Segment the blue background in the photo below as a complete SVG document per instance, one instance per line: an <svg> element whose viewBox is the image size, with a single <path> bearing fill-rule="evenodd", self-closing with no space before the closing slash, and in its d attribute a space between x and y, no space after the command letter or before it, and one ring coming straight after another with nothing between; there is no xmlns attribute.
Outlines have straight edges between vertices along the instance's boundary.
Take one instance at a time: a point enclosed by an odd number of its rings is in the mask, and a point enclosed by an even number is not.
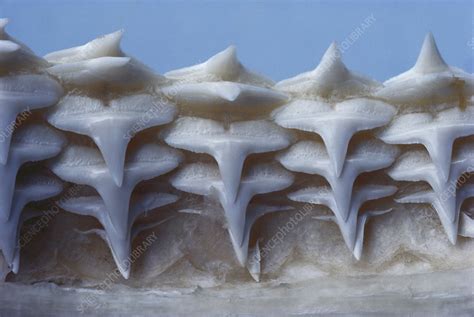
<svg viewBox="0 0 474 317"><path fill-rule="evenodd" d="M379 80L385 80L411 67L415 61L425 34L429 31L433 32L443 57L450 64L473 73L474 35L474 1L325 1L117 1L80 1L0 0L0 17L10 17L10 23L7 29L10 34L24 42L40 55L53 51L82 44L100 35L124 28L125 32L122 47L125 52L139 59L160 73L201 62L231 44L236 44L239 58L246 66L275 80L280 80L314 68L333 39L340 43L372 13L376 20L352 46L344 53L343 58L348 67L360 73Z"/></svg>

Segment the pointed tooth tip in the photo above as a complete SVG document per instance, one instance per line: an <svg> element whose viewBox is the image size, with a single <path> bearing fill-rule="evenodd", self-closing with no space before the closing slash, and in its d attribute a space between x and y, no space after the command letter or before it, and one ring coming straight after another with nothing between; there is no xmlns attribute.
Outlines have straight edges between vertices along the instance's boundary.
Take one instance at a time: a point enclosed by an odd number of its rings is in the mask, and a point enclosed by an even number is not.
<svg viewBox="0 0 474 317"><path fill-rule="evenodd" d="M123 181L123 173L116 172L112 174L112 179L113 177L114 182L118 187L122 187Z"/></svg>

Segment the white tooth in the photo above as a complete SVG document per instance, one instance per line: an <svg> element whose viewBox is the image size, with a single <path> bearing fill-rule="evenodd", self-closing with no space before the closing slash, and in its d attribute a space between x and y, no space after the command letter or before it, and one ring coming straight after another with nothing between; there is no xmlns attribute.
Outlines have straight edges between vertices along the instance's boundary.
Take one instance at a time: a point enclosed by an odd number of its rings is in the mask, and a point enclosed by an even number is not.
<svg viewBox="0 0 474 317"><path fill-rule="evenodd" d="M161 76L154 74L152 70L129 57L110 57L101 57L83 61L55 65L47 69L48 73L59 78L65 85L84 86L92 86L107 85L116 86L121 88L126 87L134 87L143 86L149 84L153 84L164 80Z"/></svg>
<svg viewBox="0 0 474 317"><path fill-rule="evenodd" d="M166 81L164 77L156 74L148 67L133 58L126 56L120 48L120 42L124 31L119 31L101 37L81 46L55 52L46 55L45 59L55 64L46 71L57 77L65 84L85 87L110 86L122 88L128 87L132 88L164 83Z"/></svg>
<svg viewBox="0 0 474 317"><path fill-rule="evenodd" d="M465 194L464 190L469 190L469 186L464 189L462 188L456 193L458 179L473 166L474 162L473 148L473 144L464 144L456 153L451 163L450 170L450 176L445 182L440 178L437 170L431 162L426 152L420 151L414 151L408 152L401 156L389 171L389 175L396 180L405 181L424 181L431 185L433 192L428 192L418 193L413 196L410 195L398 201L402 203L430 203L437 212L450 241L455 245L457 238L459 216L461 205L465 198ZM454 186L454 192L450 190Z"/></svg>
<svg viewBox="0 0 474 317"><path fill-rule="evenodd" d="M113 223L109 217L103 216L110 211L100 196L89 196L80 194L76 197L65 197L65 199L60 199L58 203L60 207L70 212L82 215L95 217L102 225L104 230L94 229L88 232L97 234L102 237L109 247L119 270L125 279L129 279L130 269L130 260L131 244L136 235L139 231L134 228L134 223L137 218L144 213L174 202L177 200L177 196L163 193L142 193L133 195L130 204L130 210L127 216L127 227L126 232L122 235L116 231Z"/></svg>
<svg viewBox="0 0 474 317"><path fill-rule="evenodd" d="M331 186L335 198L335 202L338 207L334 211L339 218L345 221L348 219L353 185L355 180L361 173L373 171L388 167L392 164L398 154L398 150L394 147L386 145L379 141L373 140L364 142L355 147L355 151L349 155L346 161L344 169L339 177L336 176L334 171L330 168L331 162L324 147L321 143L310 141L302 141L294 145L286 152L277 156L277 160L284 166L292 171L324 176Z"/></svg>
<svg viewBox="0 0 474 317"><path fill-rule="evenodd" d="M31 218L42 215L42 213L35 213L27 210L22 211L29 202L43 200L58 195L62 190L62 184L57 180L53 178L40 175L27 175L21 179L15 189L13 203L11 207L10 216L7 220L0 221L0 249L2 252L5 260L11 269L13 273L17 273L19 268L20 246L19 248L20 234L20 230L23 222Z"/></svg>
<svg viewBox="0 0 474 317"><path fill-rule="evenodd" d="M206 153L214 157L218 164L226 194L226 200L233 203L238 193L241 174L244 162L248 155L256 153L262 153L274 151L285 148L291 144L292 140L292 135L276 125L267 121L248 121L231 123L227 129L221 123L211 120L188 117L184 117L177 120L171 128L163 133L164 140L171 146L191 151L197 153Z"/></svg>
<svg viewBox="0 0 474 317"><path fill-rule="evenodd" d="M0 164L4 164L8 161L8 156L11 136L13 132L8 130L13 126L18 115L21 114L22 121L26 120L30 115L32 110L47 107L56 103L62 95L63 91L61 87L58 83L47 76L41 75L15 75L17 76L0 77L0 103L2 106L0 109L0 130L4 139L0 146Z"/></svg>
<svg viewBox="0 0 474 317"><path fill-rule="evenodd" d="M260 86L268 87L273 86L273 82L270 80L262 76L248 70L241 64L237 58L236 49L233 45L212 57L205 62L200 64L175 70L165 73L165 76L174 80L190 82L230 81L250 84Z"/></svg>
<svg viewBox="0 0 474 317"><path fill-rule="evenodd" d="M378 82L372 80L358 75L348 70L341 60L341 53L334 41L329 47L322 58L320 64L312 71L306 72L285 80L278 82L275 86L276 89L286 92L295 93L304 96L313 96L327 98L341 98L367 95L375 89L381 86Z"/></svg>
<svg viewBox="0 0 474 317"><path fill-rule="evenodd" d="M30 51L21 46L21 45L8 40L0 40L0 65L2 66L2 70L11 69L22 69L46 67L48 64L48 62L37 56Z"/></svg>
<svg viewBox="0 0 474 317"><path fill-rule="evenodd" d="M336 176L339 177L343 168L349 142L354 134L360 131L376 128L387 124L395 114L395 108L383 102L367 99L359 98L361 99L353 99L338 103L333 107L326 103L321 101L297 100L279 109L275 110L272 115L275 122L283 127L295 129L319 134L322 138L326 146L327 151L334 167Z"/></svg>
<svg viewBox="0 0 474 317"><path fill-rule="evenodd" d="M241 266L245 266L246 262L248 246L248 242L244 242L246 238L247 214L248 205L252 197L259 194L274 192L289 187L293 181L293 176L284 170L273 164L263 164L254 166L242 179L240 183L240 189L235 200L229 200L226 194L224 184L221 179L217 170L214 166L209 164L195 163L186 166L171 178L171 184L176 188L183 191L200 195L209 196L219 201L226 215L227 225L236 256ZM245 249L241 249L243 245Z"/></svg>
<svg viewBox="0 0 474 317"><path fill-rule="evenodd" d="M95 58L110 56L111 57L124 57L125 55L119 46L123 36L123 29L118 31L104 35L83 45L58 51L47 54L45 58L49 63L60 64L77 62Z"/></svg>
<svg viewBox="0 0 474 317"><path fill-rule="evenodd" d="M327 206L333 212L335 216L318 216L313 218L320 220L336 222L347 246L357 260L360 259L362 253L364 234L364 228L368 217L383 214L389 211L370 211L359 215L359 211L363 203L371 200L375 200L393 195L397 190L395 186L372 185L363 185L365 186L355 188L352 200L350 206L350 211L347 219L343 219L337 212L337 201L330 189L325 186L319 187L311 187L303 189L288 195L288 199L296 201Z"/></svg>
<svg viewBox="0 0 474 317"><path fill-rule="evenodd" d="M5 29L7 24L9 23L9 19L5 18L0 18L0 40L10 41L21 46L23 50L32 54L33 54L32 50L24 44L16 39L12 37L7 33Z"/></svg>
<svg viewBox="0 0 474 317"><path fill-rule="evenodd" d="M468 97L473 95L474 89L474 76L457 68L448 66L441 57L432 35L428 34L425 39L416 64L409 70L384 82L385 86L373 94L377 97L388 100L391 102L403 105L416 104L432 104L437 101L442 102L448 100L458 100L460 95ZM460 104L464 103L461 99Z"/></svg>
<svg viewBox="0 0 474 317"><path fill-rule="evenodd" d="M470 106L463 110L456 108L452 108L440 112L434 117L428 113L418 113L402 115L395 120L392 124L379 134L379 137L385 142L393 144L423 144L429 152L431 158L442 177L442 181L447 181L449 177L453 144L456 139L465 136L474 135L474 107Z"/></svg>
<svg viewBox="0 0 474 317"><path fill-rule="evenodd" d="M168 123L173 120L177 110L173 105L161 102L157 97L145 94L139 94L112 100L108 106L99 100L80 96L68 96L62 99L57 106L52 109L47 116L48 121L57 128L86 135L93 139L101 151L116 185L121 187L123 179L123 171L127 146L131 138L138 132L151 127Z"/></svg>
<svg viewBox="0 0 474 317"><path fill-rule="evenodd" d="M10 217L10 213L17 173L20 167L25 163L38 161L50 158L58 154L65 144L65 140L60 134L53 130L44 126L35 124L29 124L23 126L14 134L10 150L10 158L6 164L0 166L0 178L4 184L0 190L0 221L8 221Z"/></svg>
<svg viewBox="0 0 474 317"><path fill-rule="evenodd" d="M178 166L182 159L181 155L176 151L162 146L151 144L146 144L141 146L128 157L125 165L123 185L120 187L116 185L107 168L103 159L97 150L89 147L74 145L69 146L56 160L51 161L49 165L53 172L63 179L70 182L83 185L88 185L95 188L102 198L106 207L107 215L116 234L124 239L127 235L128 229L129 210L130 196L137 183L144 180L155 178L172 170Z"/></svg>

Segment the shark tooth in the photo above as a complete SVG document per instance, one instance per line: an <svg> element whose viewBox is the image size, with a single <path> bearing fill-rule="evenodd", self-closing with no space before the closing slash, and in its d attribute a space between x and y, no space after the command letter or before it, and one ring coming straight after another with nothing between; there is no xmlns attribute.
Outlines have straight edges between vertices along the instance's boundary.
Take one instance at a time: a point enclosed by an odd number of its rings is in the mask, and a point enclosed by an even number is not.
<svg viewBox="0 0 474 317"><path fill-rule="evenodd" d="M138 94L115 99L106 104L100 100L82 96L69 95L63 98L47 115L48 122L59 129L86 135L92 138L99 148L117 186L121 186L123 179L123 172L127 145L134 134L150 127L161 125L171 122L176 114L176 109L173 105L161 102L157 97L147 94Z"/></svg>
<svg viewBox="0 0 474 317"><path fill-rule="evenodd" d="M359 210L365 201L375 200L393 195L398 189L394 186L372 185L370 184L355 188L352 200L350 206L349 214L347 219L342 218L336 211L337 205L337 200L332 192L327 186L306 188L288 195L289 200L327 206L334 214L334 216L320 216L315 218L320 220L333 221L337 224L341 232L347 246L357 260L360 259L362 253L364 234L364 228L368 218L388 212L390 210L378 211L370 211L359 214Z"/></svg>
<svg viewBox="0 0 474 317"><path fill-rule="evenodd" d="M60 64L78 62L95 58L104 57L124 57L125 55L121 49L120 46L124 31L120 30L109 34L106 34L83 45L70 48L46 54L44 58L51 63L56 64Z"/></svg>
<svg viewBox="0 0 474 317"><path fill-rule="evenodd" d="M143 214L161 207L175 202L178 198L177 196L165 193L148 192L146 193L139 193L133 194L130 200L130 205L129 214L127 218L127 231L125 236L120 235L115 229L110 217L106 217L109 210L101 197L97 195L81 195L74 197L68 197L59 201L60 207L70 212L86 216L91 216L97 219L101 224L104 229L93 229L90 233L96 233L107 243L111 251L117 267L124 278L128 279L130 275L131 263L130 259L131 247L132 242L135 237L133 233L134 224L137 218Z"/></svg>
<svg viewBox="0 0 474 317"><path fill-rule="evenodd" d="M436 197L424 198L424 202L433 202L437 204L435 208L441 220L451 242L455 243L456 240L458 216L457 207L457 199L456 191L458 179L474 165L474 149L472 144L466 144L456 153L452 161L450 171L450 177L445 181L439 177L439 173L431 161L428 155L425 151L411 151L406 153L399 157L397 161L388 173L393 179L401 181L424 181L430 185Z"/></svg>
<svg viewBox="0 0 474 317"><path fill-rule="evenodd" d="M27 68L37 68L44 67L48 66L48 62L34 54L20 45L14 42L6 40L0 40L0 65L2 65L2 71L6 69L13 69L17 70Z"/></svg>
<svg viewBox="0 0 474 317"><path fill-rule="evenodd" d="M78 86L93 86L106 85L122 87L132 87L141 86L154 83L160 80L159 76L153 73L151 69L136 61L129 57L101 57L83 61L64 64L58 64L46 69L48 73L59 78L64 84Z"/></svg>
<svg viewBox="0 0 474 317"><path fill-rule="evenodd" d="M73 183L83 185L88 185L96 189L99 194L102 198L106 207L106 215L110 221L116 234L123 239L127 238L128 226L128 221L130 212L129 205L132 192L136 185L141 181L151 179L167 173L177 167L182 159L181 153L167 147L154 144L146 144L142 145L130 153L126 160L124 171L124 176L122 186L117 186L114 181L99 151L95 148L75 144L67 147L58 158L49 162L49 166L54 173L64 180Z"/></svg>
<svg viewBox="0 0 474 317"><path fill-rule="evenodd" d="M4 185L0 191L0 221L4 222L9 220L16 179L18 170L24 163L44 160L57 155L61 150L65 144L65 139L62 135L48 127L36 124L22 125L19 130L14 134L10 150L10 158L6 164L0 166L0 177L3 181Z"/></svg>
<svg viewBox="0 0 474 317"><path fill-rule="evenodd" d="M201 108L208 107L212 108L219 107L231 107L235 110L251 110L257 107L263 107L281 104L287 101L287 96L283 93L272 90L273 82L257 74L247 70L237 59L235 47L232 46L217 54L204 63L168 72L164 75L173 81L172 85L161 88L162 92L167 96L171 96L181 105Z"/></svg>
<svg viewBox="0 0 474 317"><path fill-rule="evenodd" d="M423 144L428 151L432 160L441 176L445 182L449 177L451 163L453 143L457 139L465 136L474 135L474 107L470 106L463 110L457 108L452 108L439 112L434 116L428 113L414 113L402 115L398 117L385 129L379 134L379 138L387 143L394 144Z"/></svg>
<svg viewBox="0 0 474 317"><path fill-rule="evenodd" d="M462 235L461 233L464 229L462 221L463 213L461 212L461 208L465 200L474 196L474 185L470 184L466 184L457 190L455 198L454 221L452 218L446 211L443 201L443 197L439 195L432 190L419 190L403 196L397 199L396 202L401 203L413 203L417 204L424 203L430 204L437 213L450 242L454 245L456 244L458 235Z"/></svg>
<svg viewBox="0 0 474 317"><path fill-rule="evenodd" d="M19 125L16 121L18 115L23 113L24 120L31 114L31 110L38 109L50 106L56 103L62 95L63 91L61 87L55 80L43 75L16 75L14 76L0 77L0 102L2 105L0 112L0 129L2 132L2 141L0 145L0 164L6 164L7 162L11 138L14 128Z"/></svg>
<svg viewBox="0 0 474 317"><path fill-rule="evenodd" d="M182 80L186 80L186 82L206 82L215 81L236 82L249 84L259 86L269 87L273 85L272 81L262 76L248 70L241 64L237 57L235 46L229 46L229 47L213 56L203 63L167 72L165 76L171 79L179 81Z"/></svg>
<svg viewBox="0 0 474 317"><path fill-rule="evenodd" d="M5 18L0 18L0 40L9 41L14 43L20 45L23 50L32 54L33 54L32 50L27 46L21 42L11 36L7 33L5 29L7 24L9 23L9 19Z"/></svg>
<svg viewBox="0 0 474 317"><path fill-rule="evenodd" d="M406 105L416 103L426 103L431 104L436 101L455 100L462 96L472 96L474 91L474 76L457 68L448 66L443 59L440 54L434 39L430 32L425 38L419 55L415 65L409 70L384 82L385 86L373 94L375 96L387 100L393 103Z"/></svg>
<svg viewBox="0 0 474 317"><path fill-rule="evenodd" d="M236 256L241 266L245 266L246 262L247 254L243 252L242 246L245 240L247 215L247 208L249 203L253 196L282 190L290 186L293 182L293 175L274 164L260 164L252 167L240 182L240 189L235 200L229 200L225 191L225 186L219 175L217 168L211 164L195 163L186 166L173 176L170 183L176 188L182 191L205 196L211 197L219 202L224 210L227 222L227 225Z"/></svg>
<svg viewBox="0 0 474 317"><path fill-rule="evenodd" d="M11 209L10 217L4 221L0 221L0 250L2 251L4 258L12 272L17 274L19 267L20 245L19 246L20 230L23 222L30 218L37 216L42 214L23 211L28 202L39 201L58 195L63 189L61 182L54 178L45 176L40 174L28 174L22 179L20 179L15 189L13 203Z"/></svg>
<svg viewBox="0 0 474 317"><path fill-rule="evenodd" d="M355 148L348 156L341 174L337 176L334 170L330 159L324 146L321 142L307 141L301 141L297 143L284 153L277 155L277 160L286 168L292 171L320 175L324 177L330 185L334 194L336 207L334 211L338 217L345 221L348 219L349 215L353 184L357 177L362 173L383 169L391 165L395 160L398 154L398 150L394 147L377 140L371 140L358 144Z"/></svg>
<svg viewBox="0 0 474 317"><path fill-rule="evenodd" d="M327 98L343 98L353 96L362 96L370 94L373 90L381 86L381 84L373 80L363 77L348 70L342 61L340 52L335 41L329 47L323 56L319 64L314 70L303 73L291 78L280 81L275 86L276 89L286 92L306 96L317 96Z"/></svg>
<svg viewBox="0 0 474 317"><path fill-rule="evenodd" d="M129 87L137 87L154 84L161 83L165 81L164 77L156 74L148 67L131 57L126 56L120 48L120 41L122 37L122 31L118 31L101 37L81 46L50 53L45 56L46 60L55 64L47 69L49 73L57 77L64 83L70 85L88 87L98 86Z"/></svg>
<svg viewBox="0 0 474 317"><path fill-rule="evenodd" d="M262 120L258 121L245 121L232 123L226 128L223 124L213 120L190 117L182 117L177 120L170 129L163 133L163 139L171 146L197 153L206 153L214 157L218 164L228 201L234 201L237 196L243 165L246 158L249 154L271 152L285 148L291 144L292 140L291 134L274 124L270 122Z"/></svg>
<svg viewBox="0 0 474 317"><path fill-rule="evenodd" d="M234 250L237 250L237 256L240 263L248 263L249 267L250 267L249 271L254 279L258 282L258 279L254 273L258 273L251 270L256 268L253 266L259 264L260 260L260 254L258 245L258 241L253 256L255 256L248 261L247 260L249 252L249 243L251 230L253 226L258 219L266 214L275 212L295 210L290 206L276 206L272 205L250 204L248 207L243 238L241 245L234 245Z"/></svg>
<svg viewBox="0 0 474 317"><path fill-rule="evenodd" d="M354 134L360 131L372 129L385 125L389 122L396 112L395 108L383 102L362 98L345 101L338 103L333 107L326 103L321 101L297 100L276 110L272 114L274 121L282 127L300 130L319 134L323 140L337 176L340 176L343 168L349 142Z"/></svg>

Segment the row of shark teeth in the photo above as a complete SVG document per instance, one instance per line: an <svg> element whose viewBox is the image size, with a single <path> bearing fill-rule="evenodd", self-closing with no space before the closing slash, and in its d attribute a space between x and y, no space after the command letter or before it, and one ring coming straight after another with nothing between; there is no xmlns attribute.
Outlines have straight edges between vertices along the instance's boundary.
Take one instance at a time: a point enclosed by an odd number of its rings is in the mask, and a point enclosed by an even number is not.
<svg viewBox="0 0 474 317"><path fill-rule="evenodd" d="M10 158L6 164L0 164L0 176L3 181L3 185L0 191L0 222L7 222L11 217L11 210L13 199L17 174L21 166L27 162L35 162L51 158L59 154L66 143L65 139L61 134L50 128L39 124L23 125L17 130L12 139L9 154Z"/></svg>
<svg viewBox="0 0 474 317"><path fill-rule="evenodd" d="M124 235L116 230L113 223L107 213L109 205L103 197L94 193L82 192L79 188L78 195L73 197L69 196L64 199L59 200L59 206L65 210L79 215L95 217L104 229L93 229L85 233L96 233L107 243L112 253L113 257L120 272L125 279L129 279L131 267L130 255L131 253L131 244L137 235L141 232L159 224L157 223L148 223L144 225L134 223L140 216L154 212L159 208L173 203L177 201L178 197L172 194L152 192L138 193L134 193L131 197L127 215L126 216L126 231Z"/></svg>
<svg viewBox="0 0 474 317"><path fill-rule="evenodd" d="M63 89L57 82L47 75L39 74L43 69L49 65L47 61L35 55L27 46L10 36L5 30L8 20L0 18L0 67L1 71L0 84L0 102L2 106L0 112L0 176L4 182L0 192L0 248L6 263L11 271L18 273L20 259L19 232L24 221L41 214L30 208L23 210L29 202L43 200L59 194L62 189L61 183L50 176L29 172L22 174L20 170L25 163L41 161L56 156L66 144L66 139L59 133L43 125L34 122L28 118L33 115L32 111L54 105L63 96Z"/></svg>
<svg viewBox="0 0 474 317"><path fill-rule="evenodd" d="M29 219L43 215L43 213L39 213L33 209L25 208L28 203L43 200L59 195L63 189L62 183L54 177L31 173L21 178L15 188L13 195L13 203L10 209L9 218L0 220L0 249L7 264L13 273L18 273L20 261L20 230L23 223Z"/></svg>
<svg viewBox="0 0 474 317"><path fill-rule="evenodd" d="M244 162L249 155L257 153L263 153L275 151L288 147L293 142L293 138L291 134L278 126L266 120L236 122L225 125L217 121L192 117L182 117L174 122L172 126L162 132L162 136L165 142L174 147L190 151L196 153L205 153L212 156L217 162L224 187L226 198L229 202L234 202L238 194Z"/></svg>
<svg viewBox="0 0 474 317"><path fill-rule="evenodd" d="M363 98L356 98L337 103L334 106L328 103L322 101L300 100L296 100L276 110L272 114L273 120L279 125L285 128L300 130L313 133L320 135L325 145L333 166L334 171L336 176L339 177L343 169L349 143L355 133L380 127L386 125L396 113L396 109L392 106L380 101Z"/></svg>
<svg viewBox="0 0 474 317"><path fill-rule="evenodd" d="M353 193L353 186L356 179L360 174L380 170L391 166L397 157L399 153L397 148L377 140L369 140L357 144L354 149L347 157L341 174L338 177L332 167L332 162L323 143L314 141L300 141L292 146L286 151L277 155L276 159L286 168L291 171L314 175L319 175L325 178L331 187L335 200L336 208L332 209L338 218L344 221L349 220L350 209Z"/></svg>
<svg viewBox="0 0 474 317"><path fill-rule="evenodd" d="M125 157L128 144L132 137L139 131L171 122L176 116L177 110L172 104L162 101L159 97L148 94L135 94L105 102L101 100L79 95L69 95L65 97L53 108L47 114L48 122L59 129L85 135L93 139L103 156L116 185L120 187L123 181Z"/></svg>
<svg viewBox="0 0 474 317"><path fill-rule="evenodd" d="M339 209L336 197L330 187L324 186L305 188L289 194L288 198L294 201L320 205L324 205L334 212L334 216L319 216L314 218L321 220L330 220L335 222L338 226L342 234L344 240L347 246L357 260L359 260L362 254L364 234L364 228L368 218L389 212L391 210L372 210L361 213L360 208L365 202L391 196L397 191L397 187L390 186L366 184L366 185L355 187L353 191L348 214L346 219L337 210Z"/></svg>
<svg viewBox="0 0 474 317"><path fill-rule="evenodd" d="M251 199L256 195L275 192L282 190L290 186L293 182L294 178L292 174L275 164L260 164L252 166L248 172L241 179L237 195L234 199L230 199L226 192L225 184L220 176L218 168L214 164L194 163L185 166L176 173L171 179L171 184L176 188L182 191L189 193L208 197L213 200L219 202L225 214L227 227L236 256L241 266L245 266L247 262L249 237L251 228L256 219L267 212L289 209L289 207L282 207L275 208L271 206L255 208L248 208Z"/></svg>
<svg viewBox="0 0 474 317"><path fill-rule="evenodd" d="M451 243L455 244L457 240L459 219L459 208L464 200L463 196L450 189L453 188L458 189L460 177L466 173L471 173L474 165L474 146L471 142L462 145L455 154L450 163L449 174L448 178L441 177L437 168L431 160L427 152L420 150L415 150L409 151L400 156L392 167L387 172L394 180L414 182L423 181L430 185L434 193L431 197L425 196L425 202L432 202ZM406 202L412 201L407 198Z"/></svg>
<svg viewBox="0 0 474 317"><path fill-rule="evenodd" d="M44 58L55 65L48 70L66 83L81 86L90 86L104 84L123 86L132 85L154 84L158 83L168 95L172 95L178 102L191 105L222 104L242 104L255 103L259 104L282 103L287 99L285 93L296 94L300 97L319 97L339 100L351 97L365 97L370 96L403 105L425 102L439 102L447 100L456 100L460 97L467 98L474 94L474 77L470 74L446 64L442 58L431 34L427 34L415 66L407 72L388 80L383 84L353 73L343 64L340 53L335 42L331 44L316 69L279 82L274 87L271 81L246 69L237 58L235 47L232 46L212 57L204 63L168 72L163 76L155 74L148 68L135 60L125 55L120 48L120 41L124 32L119 31L96 39L84 45L48 54Z"/></svg>
<svg viewBox="0 0 474 317"><path fill-rule="evenodd" d="M459 138L467 136L474 135L474 106L470 106L463 110L456 107L439 112L434 115L430 113L413 113L400 115L391 122L389 126L379 133L378 137L386 143L395 144L422 144L427 150L442 180L445 181L450 177L451 159L454 141Z"/></svg>
<svg viewBox="0 0 474 317"><path fill-rule="evenodd" d="M11 138L13 133L9 130L15 126L18 115L24 113L25 117L29 115L32 110L39 109L51 106L55 104L63 94L62 87L54 80L44 75L33 75L19 75L0 77L0 102L2 106L0 110L0 129L4 138L3 142L0 143L0 164L5 165L8 161L9 150Z"/></svg>
<svg viewBox="0 0 474 317"><path fill-rule="evenodd" d="M144 86L161 83L165 81L163 77L155 73L149 68L133 58L124 54L120 48L120 43L123 33L121 30L98 38L84 45L55 52L46 55L45 59L53 65L47 69L49 73L59 78L64 84L81 87L104 86L109 86L122 88Z"/></svg>

